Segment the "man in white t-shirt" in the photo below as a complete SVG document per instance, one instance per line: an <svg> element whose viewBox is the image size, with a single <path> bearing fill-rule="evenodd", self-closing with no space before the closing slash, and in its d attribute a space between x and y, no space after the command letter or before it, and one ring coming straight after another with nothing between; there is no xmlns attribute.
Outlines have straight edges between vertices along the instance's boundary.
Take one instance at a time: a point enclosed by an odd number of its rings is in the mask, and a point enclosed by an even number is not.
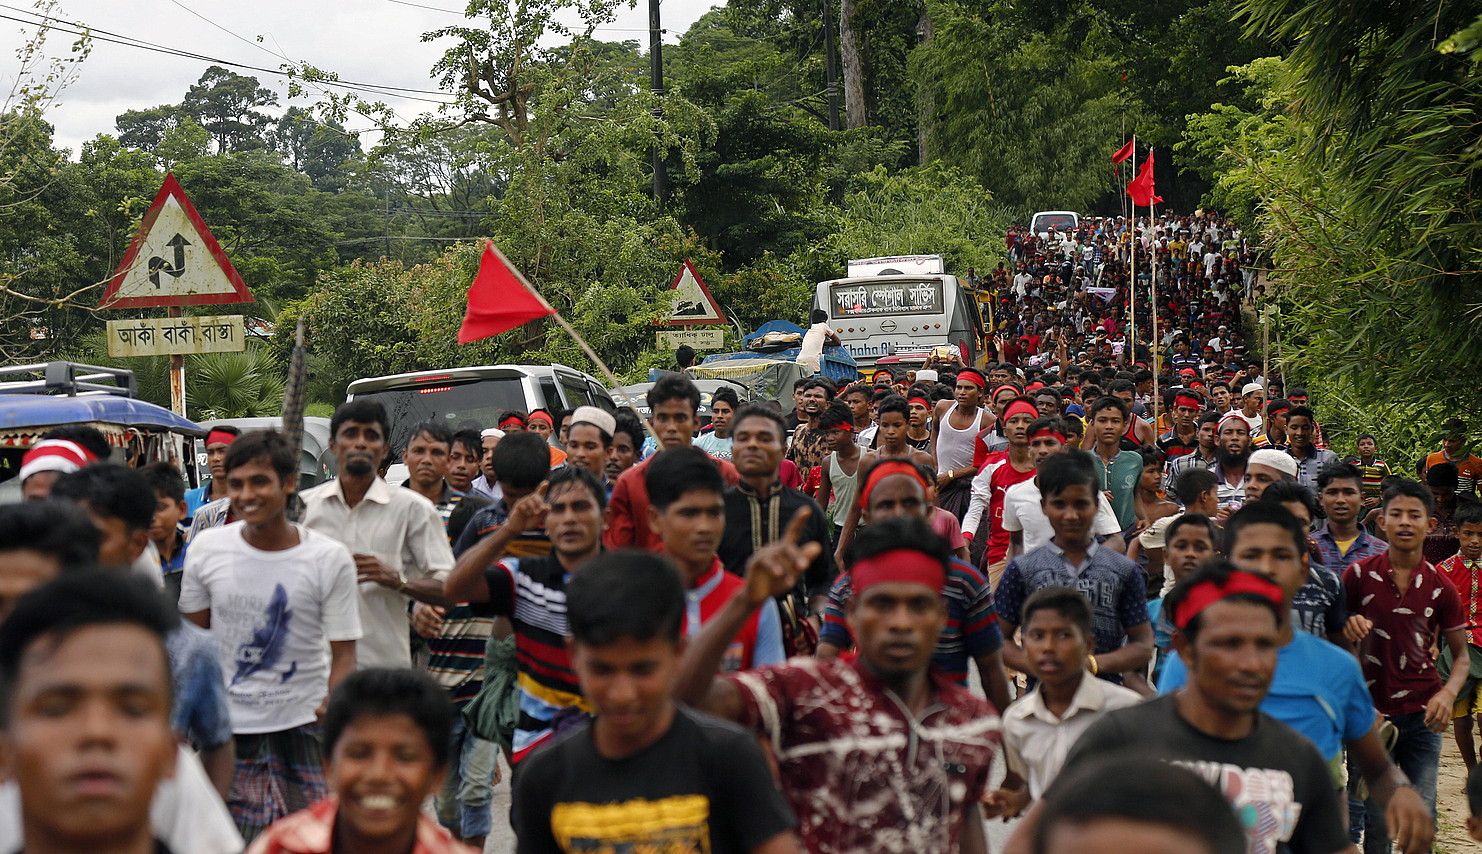
<svg viewBox="0 0 1482 854"><path fill-rule="evenodd" d="M280 434L254 431L232 443L225 463L228 491L238 522L202 532L192 543L185 563L179 607L185 617L213 634L227 689L236 750L236 770L227 804L246 841L279 818L308 806L327 795L317 723L332 688L356 668L356 641L361 635L356 589L356 567L347 548L328 537L288 521L284 508L297 483L297 456Z"/></svg>
<svg viewBox="0 0 1482 854"><path fill-rule="evenodd" d="M796 363L802 367L807 377L820 372L822 353L826 345L839 346L841 337L827 324L828 313L820 309L814 309L811 314L811 326L804 336Z"/></svg>
<svg viewBox="0 0 1482 854"><path fill-rule="evenodd" d="M359 615L364 634L356 653L358 667L411 667L409 607L411 600L444 607L453 605L442 595L442 581L452 569L454 560L443 522L432 502L410 489L391 488L376 472L389 452L390 425L384 406L374 399L357 399L338 406L331 422L331 449L338 463L338 478L304 492L303 525L338 542L350 550L359 582Z"/></svg>

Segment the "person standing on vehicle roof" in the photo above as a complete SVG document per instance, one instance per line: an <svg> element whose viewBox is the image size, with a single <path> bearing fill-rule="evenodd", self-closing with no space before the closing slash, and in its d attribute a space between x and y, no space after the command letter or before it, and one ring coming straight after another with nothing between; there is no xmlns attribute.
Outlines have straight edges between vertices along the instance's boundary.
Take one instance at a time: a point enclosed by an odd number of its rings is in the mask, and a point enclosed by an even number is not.
<svg viewBox="0 0 1482 854"><path fill-rule="evenodd" d="M841 340L837 332L828 325L828 312L820 309L814 309L810 315L811 326L803 337L801 348L795 362L803 369L805 375L812 375L821 372L822 353L825 346L840 346Z"/></svg>

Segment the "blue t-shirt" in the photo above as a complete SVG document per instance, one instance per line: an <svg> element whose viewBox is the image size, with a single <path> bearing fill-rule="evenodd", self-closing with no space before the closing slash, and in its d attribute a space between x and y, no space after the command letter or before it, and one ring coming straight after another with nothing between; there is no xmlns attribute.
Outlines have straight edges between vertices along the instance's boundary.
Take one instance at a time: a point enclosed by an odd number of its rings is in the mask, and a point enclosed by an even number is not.
<svg viewBox="0 0 1482 854"><path fill-rule="evenodd" d="M1350 654L1322 638L1297 630L1291 642L1279 650L1277 665L1271 687L1260 707L1261 711L1293 728L1313 743L1324 758L1330 760L1337 755L1344 742L1358 740L1374 725L1377 714L1358 663ZM1169 693L1187 684L1187 671L1175 652L1170 654L1157 687L1160 693Z"/></svg>
<svg viewBox="0 0 1482 854"><path fill-rule="evenodd" d="M1149 620L1153 629L1154 643L1157 653L1153 671L1153 684L1158 684L1162 673L1166 666L1169 657L1173 655L1171 647L1172 641L1172 627L1162 617L1163 598L1159 597L1148 601L1146 606Z"/></svg>

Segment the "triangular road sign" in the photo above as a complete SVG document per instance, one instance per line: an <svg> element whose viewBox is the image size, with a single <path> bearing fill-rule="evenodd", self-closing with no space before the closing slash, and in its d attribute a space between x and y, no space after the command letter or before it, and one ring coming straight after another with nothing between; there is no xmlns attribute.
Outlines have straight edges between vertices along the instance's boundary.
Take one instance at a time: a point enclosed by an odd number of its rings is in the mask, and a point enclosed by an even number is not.
<svg viewBox="0 0 1482 854"><path fill-rule="evenodd" d="M666 325L708 325L725 324L727 320L720 306L694 268L690 260L686 259L681 270L671 286L671 296L673 300L673 311L661 324Z"/></svg>
<svg viewBox="0 0 1482 854"><path fill-rule="evenodd" d="M131 308L198 305L254 302L254 298L174 176L168 173L163 184L146 214L121 263L110 280L100 303L101 308Z"/></svg>

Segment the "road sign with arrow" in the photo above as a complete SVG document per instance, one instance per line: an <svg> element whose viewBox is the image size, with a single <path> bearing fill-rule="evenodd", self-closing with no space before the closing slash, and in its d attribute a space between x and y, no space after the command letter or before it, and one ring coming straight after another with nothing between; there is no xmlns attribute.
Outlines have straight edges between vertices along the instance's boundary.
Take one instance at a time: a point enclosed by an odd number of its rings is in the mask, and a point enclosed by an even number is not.
<svg viewBox="0 0 1482 854"><path fill-rule="evenodd" d="M253 302L253 296L173 175L169 173L146 214L120 265L107 285L100 308L172 307Z"/></svg>

